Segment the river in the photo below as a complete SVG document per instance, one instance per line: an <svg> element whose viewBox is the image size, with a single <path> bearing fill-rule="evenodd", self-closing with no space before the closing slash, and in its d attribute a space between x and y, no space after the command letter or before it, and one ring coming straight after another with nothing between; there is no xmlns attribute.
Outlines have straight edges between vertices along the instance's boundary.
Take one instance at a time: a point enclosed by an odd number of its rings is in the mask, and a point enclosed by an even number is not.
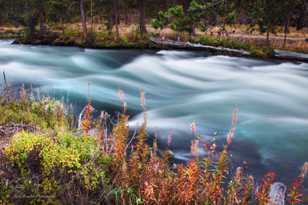
<svg viewBox="0 0 308 205"><path fill-rule="evenodd" d="M245 161L248 167L247 172L259 176L270 170L277 171L282 181L287 182L298 174L301 166L308 158L308 64L302 63L272 61L226 56L211 56L204 52L137 50L99 50L62 47L10 45L10 41L0 41L0 72L5 71L9 83L16 86L25 83L27 88L31 84L43 95L55 96L75 105L77 113L81 110L89 95L93 100L95 108L99 110L106 110L113 114L120 109L120 102L116 92L120 89L124 91L130 114L129 124L132 129L142 123L143 115L140 106L139 93L141 89L145 90L149 133L157 135L159 143L162 148L166 147L168 135L172 135L172 141L171 148L174 153L175 160L183 161L190 160L190 142L194 137L191 131L191 124L194 120L197 125L197 133L201 135L203 140L215 141L219 147L224 143L226 135L231 125L231 117L233 109L239 109L239 119L234 142L230 148L232 155L233 166L241 165ZM200 155L207 154L201 151Z"/></svg>

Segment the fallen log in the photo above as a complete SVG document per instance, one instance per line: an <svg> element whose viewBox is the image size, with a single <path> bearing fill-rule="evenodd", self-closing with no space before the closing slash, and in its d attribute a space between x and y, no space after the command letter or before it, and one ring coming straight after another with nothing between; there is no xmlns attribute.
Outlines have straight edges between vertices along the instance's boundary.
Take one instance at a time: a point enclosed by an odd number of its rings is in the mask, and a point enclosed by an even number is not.
<svg viewBox="0 0 308 205"><path fill-rule="evenodd" d="M284 50L276 50L274 51L275 53L275 58L282 60L296 61L300 61L303 62L308 63L308 54L301 53L297 52L288 51Z"/></svg>
<svg viewBox="0 0 308 205"><path fill-rule="evenodd" d="M151 42L158 46L159 46L163 48L182 49L201 50L203 50L208 51L213 53L224 54L240 56L250 56L251 54L250 52L240 49L234 49L222 47L218 47L205 45L198 43L199 44L194 43L178 41L171 40L167 39L168 40L163 40L159 38L150 38Z"/></svg>
<svg viewBox="0 0 308 205"><path fill-rule="evenodd" d="M198 44L187 42L177 41L166 39L154 38L150 38L150 41L159 47L163 49L179 49L198 50L202 50L207 51L211 53L218 54L235 56L254 57L251 53L245 50L239 49L234 49L222 47L218 47L200 44L199 42ZM275 50L272 56L268 56L267 59L279 60L288 61L296 61L308 63L308 54L286 51L279 50Z"/></svg>

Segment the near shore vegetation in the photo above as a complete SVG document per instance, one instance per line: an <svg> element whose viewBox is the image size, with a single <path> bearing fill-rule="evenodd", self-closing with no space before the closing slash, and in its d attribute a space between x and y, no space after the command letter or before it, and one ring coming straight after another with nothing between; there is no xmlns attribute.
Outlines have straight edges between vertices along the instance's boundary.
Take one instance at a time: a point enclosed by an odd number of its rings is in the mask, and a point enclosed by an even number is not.
<svg viewBox="0 0 308 205"><path fill-rule="evenodd" d="M268 172L260 182L240 167L233 170L229 152L236 133L238 117L238 110L234 110L230 122L230 130L226 136L225 144L219 150L214 143L201 141L202 137L198 135L196 124L192 123L191 128L196 137L191 143L191 160L185 164L172 164L172 149L161 149L157 139L148 140L146 109L144 92L141 91L140 102L144 115L144 120L137 133L133 137L129 130L128 123L129 117L126 111L125 94L119 90L119 97L123 106L123 111L118 115L116 124L110 127L108 124L109 114L103 111L99 117L94 119L91 101L85 106L78 129L72 122L67 106L61 102L48 98L39 99L34 97L30 91L21 86L17 95L5 88L1 95L0 106L1 117L0 126L0 204L120 204L126 204L130 205L141 204L171 205L175 204L240 205L257 204L261 205L274 204L282 201L292 205L304 203L303 184L308 168L308 163L304 164L298 175L286 190L279 189L274 198L271 191L278 173ZM200 148L209 154L205 157L199 156ZM171 135L166 143L170 146L173 142Z"/></svg>

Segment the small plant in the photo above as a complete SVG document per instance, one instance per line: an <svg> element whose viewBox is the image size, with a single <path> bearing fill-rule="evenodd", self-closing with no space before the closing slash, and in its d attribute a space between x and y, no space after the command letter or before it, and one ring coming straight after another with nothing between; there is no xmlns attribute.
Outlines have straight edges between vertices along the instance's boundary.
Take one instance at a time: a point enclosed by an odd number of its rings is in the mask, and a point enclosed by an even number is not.
<svg viewBox="0 0 308 205"><path fill-rule="evenodd" d="M94 110L94 108L92 106L90 100L87 105L85 107L83 113L81 124L81 129L83 130L84 134L84 135L88 135L89 132L91 128L92 120L92 114Z"/></svg>
<svg viewBox="0 0 308 205"><path fill-rule="evenodd" d="M259 186L257 191L256 193L256 197L260 205L266 205L270 202L269 193L272 184L273 184L276 177L276 173L272 172L269 172L263 177L261 185Z"/></svg>
<svg viewBox="0 0 308 205"><path fill-rule="evenodd" d="M308 170L308 163L306 162L303 166L300 174L293 182L290 187L288 195L290 204L293 205L302 204L303 202L303 196L305 196L301 193L301 189L306 175Z"/></svg>

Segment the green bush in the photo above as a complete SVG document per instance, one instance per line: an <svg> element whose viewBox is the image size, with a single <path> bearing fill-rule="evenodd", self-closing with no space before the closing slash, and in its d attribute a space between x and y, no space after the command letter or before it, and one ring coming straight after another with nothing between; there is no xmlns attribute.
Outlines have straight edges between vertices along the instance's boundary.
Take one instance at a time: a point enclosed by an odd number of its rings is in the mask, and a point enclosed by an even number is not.
<svg viewBox="0 0 308 205"><path fill-rule="evenodd" d="M10 145L5 148L5 153L9 160L15 163L20 168L26 168L26 162L29 155L34 149L38 149L42 167L43 172L48 175L52 170L57 168L61 169L65 169L70 172L79 171L83 168L81 165L87 163L93 159L100 157L100 152L95 139L91 137L77 137L71 134L67 133L58 134L58 136L53 139L48 136L44 135L37 135L23 132L13 137L12 141Z"/></svg>
<svg viewBox="0 0 308 205"><path fill-rule="evenodd" d="M109 182L108 171L112 161L110 157L102 154L96 142L95 138L89 137L81 137L75 136L69 133L60 133L53 138L47 135L40 135L22 132L14 136L10 144L5 149L3 153L9 168L3 170L9 174L12 169L14 174L20 173L14 177L14 181L19 181L18 185L21 193L37 196L52 196L57 195L56 199L61 199L61 195L70 192L75 200L81 196L92 196L91 200L100 199L95 195L109 191ZM16 190L15 183L11 182L0 189L0 195L4 196L0 200L6 200L10 202L8 199L11 194L16 194ZM35 198L32 202L36 204L39 203L51 203L47 199L43 200L39 198ZM5 184L4 179L0 179L0 184ZM74 202L72 198L70 203Z"/></svg>
<svg viewBox="0 0 308 205"><path fill-rule="evenodd" d="M97 37L95 32L89 32L86 37L85 42L84 41L85 46L95 46L97 41Z"/></svg>
<svg viewBox="0 0 308 205"><path fill-rule="evenodd" d="M258 57L265 58L274 56L274 49L269 47L260 48L254 47L252 46L250 50L251 54L256 57Z"/></svg>

